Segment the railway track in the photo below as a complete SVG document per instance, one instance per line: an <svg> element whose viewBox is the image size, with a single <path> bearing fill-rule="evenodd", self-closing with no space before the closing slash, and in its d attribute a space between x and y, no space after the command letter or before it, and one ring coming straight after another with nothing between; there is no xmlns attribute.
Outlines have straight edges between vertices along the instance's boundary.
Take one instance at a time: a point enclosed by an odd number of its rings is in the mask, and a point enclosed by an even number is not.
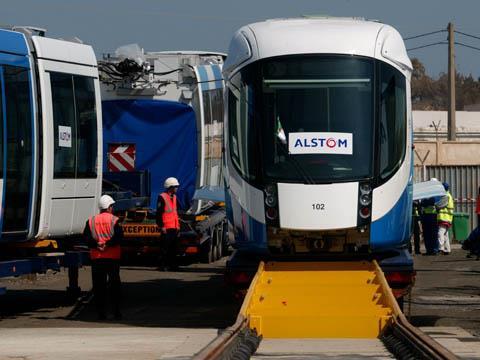
<svg viewBox="0 0 480 360"><path fill-rule="evenodd" d="M332 348L342 349L333 354L338 358L356 359L360 356L372 356L378 358L417 359L458 359L455 355L423 332L409 323L399 307L378 264L374 261L353 263L262 263L250 287L235 323L194 356L193 360L232 360L278 358L312 359L332 356Z"/></svg>

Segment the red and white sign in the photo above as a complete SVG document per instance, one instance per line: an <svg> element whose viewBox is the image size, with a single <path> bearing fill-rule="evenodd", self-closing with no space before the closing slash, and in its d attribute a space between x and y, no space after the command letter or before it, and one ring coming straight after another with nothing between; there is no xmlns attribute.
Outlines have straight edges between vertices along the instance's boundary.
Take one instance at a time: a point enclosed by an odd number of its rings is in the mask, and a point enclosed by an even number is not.
<svg viewBox="0 0 480 360"><path fill-rule="evenodd" d="M135 171L135 144L109 144L108 155L108 172Z"/></svg>

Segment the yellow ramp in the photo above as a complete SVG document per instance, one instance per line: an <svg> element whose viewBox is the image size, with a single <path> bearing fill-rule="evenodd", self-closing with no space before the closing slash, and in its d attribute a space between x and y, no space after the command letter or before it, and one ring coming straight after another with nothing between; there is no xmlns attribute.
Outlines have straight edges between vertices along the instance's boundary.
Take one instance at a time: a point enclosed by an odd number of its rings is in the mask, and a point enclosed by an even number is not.
<svg viewBox="0 0 480 360"><path fill-rule="evenodd" d="M243 304L241 312L249 321L250 327L265 338L377 338L385 327L389 326L394 316L399 310L397 305L392 303L393 296L377 263L363 260L362 262L273 262L261 263Z"/></svg>

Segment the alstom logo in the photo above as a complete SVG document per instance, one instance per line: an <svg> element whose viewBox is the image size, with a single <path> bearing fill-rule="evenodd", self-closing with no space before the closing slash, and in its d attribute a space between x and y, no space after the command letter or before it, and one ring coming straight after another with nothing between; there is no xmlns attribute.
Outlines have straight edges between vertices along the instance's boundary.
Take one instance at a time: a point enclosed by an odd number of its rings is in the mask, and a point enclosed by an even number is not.
<svg viewBox="0 0 480 360"><path fill-rule="evenodd" d="M325 146L329 148L342 147L347 148L348 146L348 139L321 138L301 139L297 139L295 142L294 147L323 147Z"/></svg>
<svg viewBox="0 0 480 360"><path fill-rule="evenodd" d="M308 132L303 132L299 133L289 133L289 154L334 154L353 155L353 135L350 133L338 133L328 132L324 133Z"/></svg>

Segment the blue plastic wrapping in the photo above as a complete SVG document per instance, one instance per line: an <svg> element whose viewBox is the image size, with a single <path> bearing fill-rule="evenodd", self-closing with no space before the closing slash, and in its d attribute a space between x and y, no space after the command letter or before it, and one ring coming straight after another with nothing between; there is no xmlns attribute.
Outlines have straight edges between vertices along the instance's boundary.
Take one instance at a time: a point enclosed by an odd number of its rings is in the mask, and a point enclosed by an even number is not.
<svg viewBox="0 0 480 360"><path fill-rule="evenodd" d="M163 184L165 179L172 176L177 178L181 184L177 194L181 208L186 209L190 206L195 189L198 163L196 117L193 108L182 103L160 100L136 100L111 100L102 102L103 118L103 156L104 172L107 172L107 153L109 144L122 143L128 143L135 144L136 148L135 170L148 170L151 175L151 192L150 207L155 210L158 194L163 191Z"/></svg>
<svg viewBox="0 0 480 360"><path fill-rule="evenodd" d="M437 197L442 197L446 196L446 192L441 182L437 180L430 180L430 181L415 183L413 185L413 200L419 200Z"/></svg>

